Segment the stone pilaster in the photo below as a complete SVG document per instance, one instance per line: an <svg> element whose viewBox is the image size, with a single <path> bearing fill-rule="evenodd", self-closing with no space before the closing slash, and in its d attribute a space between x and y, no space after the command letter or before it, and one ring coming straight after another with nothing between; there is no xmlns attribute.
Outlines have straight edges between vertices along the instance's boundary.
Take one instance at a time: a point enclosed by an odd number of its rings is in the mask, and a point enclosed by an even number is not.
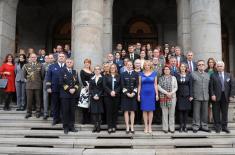
<svg viewBox="0 0 235 155"><path fill-rule="evenodd" d="M113 9L113 0L104 0L104 34L103 38L104 36L103 43L104 51L103 55L104 53L104 58L106 58L106 55L111 52L112 52L112 28L113 24L112 26Z"/></svg>
<svg viewBox="0 0 235 155"><path fill-rule="evenodd" d="M7 53L14 53L15 51L15 41L16 23L16 16L18 0L1 0L0 3L0 61L2 62Z"/></svg>
<svg viewBox="0 0 235 155"><path fill-rule="evenodd" d="M191 49L191 35L190 14L190 0L177 0L177 30L178 34L177 38L178 46L179 44L184 52L184 53Z"/></svg>
<svg viewBox="0 0 235 155"><path fill-rule="evenodd" d="M201 59L206 60L210 57L214 57L217 61L222 59L222 51L221 30L221 26L220 5L220 0L190 0L191 16L191 34L192 46L192 50L195 54L195 58L196 60Z"/></svg>
<svg viewBox="0 0 235 155"><path fill-rule="evenodd" d="M73 57L74 57L76 69L80 70L83 66L83 61L86 57L87 58L91 59L93 67L95 65L101 65L103 61L103 20L104 4L103 0L73 0L72 7L73 5L72 12L72 50L74 53Z"/></svg>

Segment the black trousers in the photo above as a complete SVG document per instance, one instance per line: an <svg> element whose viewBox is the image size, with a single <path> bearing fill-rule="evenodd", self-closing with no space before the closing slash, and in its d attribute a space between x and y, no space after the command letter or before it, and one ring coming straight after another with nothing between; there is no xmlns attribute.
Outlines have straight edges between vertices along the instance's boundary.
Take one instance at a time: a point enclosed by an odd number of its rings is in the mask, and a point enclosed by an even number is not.
<svg viewBox="0 0 235 155"><path fill-rule="evenodd" d="M51 95L51 112L53 117L53 121L59 122L61 119L61 105L60 96L59 92L52 92Z"/></svg>
<svg viewBox="0 0 235 155"><path fill-rule="evenodd" d="M180 127L186 128L187 121L188 119L188 115L189 111L187 110L178 110L179 115L179 119Z"/></svg>
<svg viewBox="0 0 235 155"><path fill-rule="evenodd" d="M36 104L35 103L36 108L36 112L39 113L40 113L41 107L41 89L26 89L27 103L27 112L28 114L32 114L32 107L34 100Z"/></svg>
<svg viewBox="0 0 235 155"><path fill-rule="evenodd" d="M119 97L115 97L107 96L108 97L104 97L104 101L106 109L106 114L108 129L112 128L116 128L118 112L118 108L119 102L120 101Z"/></svg>
<svg viewBox="0 0 235 155"><path fill-rule="evenodd" d="M75 105L76 99L74 98L61 98L61 106L62 112L63 128L66 129L70 129L74 128L75 120Z"/></svg>
<svg viewBox="0 0 235 155"><path fill-rule="evenodd" d="M10 92L6 92L5 95L5 103L4 108L9 108L11 101L14 95L14 93Z"/></svg>
<svg viewBox="0 0 235 155"><path fill-rule="evenodd" d="M220 101L212 103L212 107L214 122L215 128L220 129L222 124L222 128L226 128L227 127L228 119L228 102L226 100L225 95L226 94L222 93ZM220 112L222 115L222 122L221 119Z"/></svg>
<svg viewBox="0 0 235 155"><path fill-rule="evenodd" d="M90 118L90 113L88 108L82 108L82 116L83 114L82 119L82 124L90 124L91 123Z"/></svg>

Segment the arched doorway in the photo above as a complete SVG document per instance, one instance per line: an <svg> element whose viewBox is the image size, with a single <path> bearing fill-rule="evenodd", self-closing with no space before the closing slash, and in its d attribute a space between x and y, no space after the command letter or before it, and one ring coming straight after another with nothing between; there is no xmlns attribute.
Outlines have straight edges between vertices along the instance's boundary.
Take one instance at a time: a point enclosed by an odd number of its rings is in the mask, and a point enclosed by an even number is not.
<svg viewBox="0 0 235 155"><path fill-rule="evenodd" d="M53 41L52 43L54 48L57 45L71 44L71 19L69 18L67 19L65 19L58 22L59 23L55 25L54 30L53 37Z"/></svg>
<svg viewBox="0 0 235 155"><path fill-rule="evenodd" d="M142 44L142 45L145 44L149 43L154 46L155 45L157 45L158 40L157 35L157 31L152 22L146 18L136 18L132 19L127 23L123 33L123 36L124 46L128 46L128 44L133 44L138 42Z"/></svg>
<svg viewBox="0 0 235 155"><path fill-rule="evenodd" d="M139 42L143 44L150 43L153 47L158 44L169 43L175 45L177 42L177 9L176 0L169 0L165 1L159 0L144 1L140 0L130 0L126 1L114 0L113 7L113 45L114 49L117 43L122 43L126 48L126 44Z"/></svg>

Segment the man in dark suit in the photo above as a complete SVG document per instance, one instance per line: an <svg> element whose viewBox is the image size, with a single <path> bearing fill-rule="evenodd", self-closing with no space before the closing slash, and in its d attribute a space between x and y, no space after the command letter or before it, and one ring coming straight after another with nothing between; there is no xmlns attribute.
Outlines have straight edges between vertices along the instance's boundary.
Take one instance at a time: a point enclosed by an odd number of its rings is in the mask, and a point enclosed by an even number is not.
<svg viewBox="0 0 235 155"><path fill-rule="evenodd" d="M177 61L176 62L176 66L179 67L181 63L186 62L186 58L182 53L181 48L178 46L176 46L175 49L175 56Z"/></svg>
<svg viewBox="0 0 235 155"><path fill-rule="evenodd" d="M53 125L55 125L59 123L61 119L60 120L60 116L61 108L60 109L61 104L59 98L60 94L59 85L59 79L60 71L64 66L65 68L65 58L66 60L65 54L61 52L61 53L58 54L58 61L55 63L49 66L47 73L46 80L46 88L48 93L51 93L51 107L53 118L52 126Z"/></svg>
<svg viewBox="0 0 235 155"><path fill-rule="evenodd" d="M232 82L232 78L230 74L225 72L224 71L224 63L223 61L219 61L216 65L217 71L211 75L210 84L210 93L211 99L213 102L212 106L214 122L216 133L219 133L221 129L221 125L222 127L222 131L227 132L225 133L230 133L229 129L227 128L228 118L228 110L229 98L231 94ZM220 116L220 115L220 111L222 115L222 122Z"/></svg>
<svg viewBox="0 0 235 155"><path fill-rule="evenodd" d="M69 59L67 59L66 62L66 67L62 68L60 71L59 81L60 89L60 96L62 107L62 116L64 132L66 134L68 134L69 131L73 132L77 132L77 131L74 126L75 120L75 108L76 98L78 98L78 87L79 89L78 76L76 70L73 70L73 60Z"/></svg>
<svg viewBox="0 0 235 155"><path fill-rule="evenodd" d="M186 54L187 59L185 63L188 64L188 71L191 73L197 70L197 64L194 60L193 62L193 53L194 52L191 51L187 52L187 56Z"/></svg>
<svg viewBox="0 0 235 155"><path fill-rule="evenodd" d="M139 55L134 53L134 49L133 45L129 45L128 47L128 51L129 53L127 57L127 59L128 57L130 61L131 60L132 62L133 64L136 59L140 59L140 56Z"/></svg>
<svg viewBox="0 0 235 155"><path fill-rule="evenodd" d="M170 59L170 65L171 75L176 76L178 72L178 67L176 65L177 62L175 61L177 61L175 57L173 55Z"/></svg>

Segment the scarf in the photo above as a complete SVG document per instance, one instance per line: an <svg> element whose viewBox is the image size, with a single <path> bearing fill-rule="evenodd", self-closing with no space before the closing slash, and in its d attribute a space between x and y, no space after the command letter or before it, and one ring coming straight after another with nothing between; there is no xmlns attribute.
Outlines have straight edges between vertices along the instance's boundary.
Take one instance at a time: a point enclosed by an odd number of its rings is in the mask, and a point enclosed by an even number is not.
<svg viewBox="0 0 235 155"><path fill-rule="evenodd" d="M171 92L172 90L172 76L167 77L165 76L161 76L159 79L159 84L162 88L163 89L167 91L167 92ZM168 98L167 95L164 94L160 92L159 93L160 102L161 106L170 107L172 104L172 98Z"/></svg>

